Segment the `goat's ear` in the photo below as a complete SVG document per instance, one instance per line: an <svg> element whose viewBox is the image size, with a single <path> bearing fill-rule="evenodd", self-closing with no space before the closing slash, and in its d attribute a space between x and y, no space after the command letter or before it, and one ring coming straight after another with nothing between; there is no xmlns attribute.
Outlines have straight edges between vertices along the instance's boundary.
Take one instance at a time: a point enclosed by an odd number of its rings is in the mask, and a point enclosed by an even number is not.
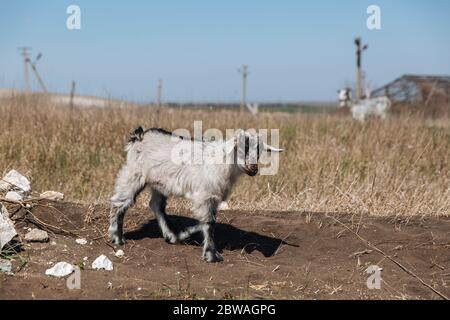
<svg viewBox="0 0 450 320"><path fill-rule="evenodd" d="M237 144L237 138L236 136L232 138L226 141L225 140L224 147L224 152L227 154L232 153L235 148L235 147Z"/></svg>
<svg viewBox="0 0 450 320"><path fill-rule="evenodd" d="M245 131L241 129L239 129L235 131L233 135L229 140L225 141L224 146L224 152L227 154L231 153L234 150L238 143L242 135L245 135Z"/></svg>
<svg viewBox="0 0 450 320"><path fill-rule="evenodd" d="M246 134L246 133L243 129L239 129L235 131L233 136L236 138L236 141L242 136Z"/></svg>

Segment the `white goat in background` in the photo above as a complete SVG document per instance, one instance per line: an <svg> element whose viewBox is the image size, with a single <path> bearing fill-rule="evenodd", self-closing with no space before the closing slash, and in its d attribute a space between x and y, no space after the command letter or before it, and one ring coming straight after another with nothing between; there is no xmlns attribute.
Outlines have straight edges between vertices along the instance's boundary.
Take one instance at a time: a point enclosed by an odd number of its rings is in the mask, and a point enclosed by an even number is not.
<svg viewBox="0 0 450 320"><path fill-rule="evenodd" d="M354 119L363 122L365 121L367 117L372 116L378 117L382 119L386 119L387 113L391 106L391 102L388 97L384 96L383 97L371 98L364 99L357 102L353 102L350 95L350 89L346 88L338 91L338 96L340 104L340 107L350 107L351 112Z"/></svg>
<svg viewBox="0 0 450 320"><path fill-rule="evenodd" d="M111 211L109 233L114 244L124 244L123 229L124 216L128 208L134 203L136 198L145 187L149 186L153 192L149 205L155 216L163 236L167 242L172 243L186 239L194 233L201 231L204 237L203 250L203 258L210 263L224 260L215 248L214 235L215 217L219 203L227 198L233 185L243 172L252 177L258 173L258 160L263 150L274 152L283 151L266 144L260 135L251 134L242 130L236 131L232 139L225 141L201 141L174 135L162 129L153 129L145 130L140 126L131 134L125 149L127 153L127 161L118 174L115 189L115 193L111 199L112 206ZM168 222L165 209L168 196L179 196L187 198L193 202L193 211L200 223L176 234ZM202 153L200 162L191 161L191 151L200 149Z"/></svg>

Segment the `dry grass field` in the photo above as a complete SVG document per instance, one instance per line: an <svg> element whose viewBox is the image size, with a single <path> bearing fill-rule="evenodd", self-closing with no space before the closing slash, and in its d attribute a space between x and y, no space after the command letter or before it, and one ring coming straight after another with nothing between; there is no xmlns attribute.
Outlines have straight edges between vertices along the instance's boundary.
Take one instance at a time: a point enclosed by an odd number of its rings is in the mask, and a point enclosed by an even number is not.
<svg viewBox="0 0 450 320"><path fill-rule="evenodd" d="M186 128L192 132L194 120L203 120L203 129L254 128L280 128L280 144L286 151L281 155L279 174L271 176L242 177L231 196L230 202L232 209L253 210L287 210L318 212L368 213L374 215L450 215L450 119L426 120L416 117L391 117L386 122L370 121L364 124L356 123L349 117L323 114L261 113L256 117L227 110L188 110L132 106L125 108L97 109L71 109L52 104L41 97L17 96L0 104L0 175L14 168L30 177L34 191L55 190L63 192L68 200L87 202L107 202L112 192L115 176L124 160L123 148L128 132L139 125L169 129ZM172 201L170 206L176 206L180 201Z"/></svg>

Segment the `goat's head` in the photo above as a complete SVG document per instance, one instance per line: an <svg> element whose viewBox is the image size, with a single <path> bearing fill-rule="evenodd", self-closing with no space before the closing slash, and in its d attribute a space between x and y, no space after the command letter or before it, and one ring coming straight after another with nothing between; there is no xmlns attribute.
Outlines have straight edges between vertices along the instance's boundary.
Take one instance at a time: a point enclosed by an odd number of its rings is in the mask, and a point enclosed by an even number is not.
<svg viewBox="0 0 450 320"><path fill-rule="evenodd" d="M349 104L351 100L351 89L349 88L344 88L337 91L338 95L338 98L340 107L347 107Z"/></svg>
<svg viewBox="0 0 450 320"><path fill-rule="evenodd" d="M234 160L240 170L250 176L255 176L258 172L258 161L263 151L270 152L281 152L284 150L276 148L265 143L262 135L258 134L254 134L240 129L235 132L234 137L226 142L228 151L234 151Z"/></svg>

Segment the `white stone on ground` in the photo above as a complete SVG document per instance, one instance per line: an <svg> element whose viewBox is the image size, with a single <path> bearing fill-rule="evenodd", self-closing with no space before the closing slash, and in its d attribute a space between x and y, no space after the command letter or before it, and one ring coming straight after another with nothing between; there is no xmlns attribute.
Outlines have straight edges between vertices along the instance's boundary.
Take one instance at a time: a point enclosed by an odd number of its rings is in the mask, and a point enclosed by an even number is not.
<svg viewBox="0 0 450 320"><path fill-rule="evenodd" d="M13 201L21 201L23 200L23 196L18 193L19 192L14 191L10 191L6 193L5 198L6 200Z"/></svg>
<svg viewBox="0 0 450 320"><path fill-rule="evenodd" d="M0 250L16 236L17 234L12 221L9 217L9 214L5 207L0 203Z"/></svg>
<svg viewBox="0 0 450 320"><path fill-rule="evenodd" d="M115 254L116 257L120 257L119 258L124 256L124 251L121 249L120 249L116 251Z"/></svg>
<svg viewBox="0 0 450 320"><path fill-rule="evenodd" d="M78 244L83 245L87 244L87 240L83 238L79 239L77 239L74 241Z"/></svg>
<svg viewBox="0 0 450 320"><path fill-rule="evenodd" d="M47 242L49 239L48 233L45 231L35 228L28 232L25 236L25 240L29 242Z"/></svg>
<svg viewBox="0 0 450 320"><path fill-rule="evenodd" d="M45 199L56 201L60 201L64 199L64 194L59 192L53 191L46 191L40 194L40 198Z"/></svg>
<svg viewBox="0 0 450 320"><path fill-rule="evenodd" d="M31 185L29 180L24 176L17 171L15 170L11 170L4 176L0 182L0 191L4 191L17 190L22 193L25 194L29 194L31 191Z"/></svg>
<svg viewBox="0 0 450 320"><path fill-rule="evenodd" d="M44 274L56 277L64 277L74 272L74 267L70 264L66 262L59 262L56 264L51 268L46 270Z"/></svg>
<svg viewBox="0 0 450 320"><path fill-rule="evenodd" d="M113 265L111 261L104 255L102 253L102 255L95 259L93 263L92 264L92 268L95 269L99 270L102 269L109 271L113 270Z"/></svg>
<svg viewBox="0 0 450 320"><path fill-rule="evenodd" d="M12 266L11 261L4 259L0 259L0 272L2 272L11 275L12 273Z"/></svg>

